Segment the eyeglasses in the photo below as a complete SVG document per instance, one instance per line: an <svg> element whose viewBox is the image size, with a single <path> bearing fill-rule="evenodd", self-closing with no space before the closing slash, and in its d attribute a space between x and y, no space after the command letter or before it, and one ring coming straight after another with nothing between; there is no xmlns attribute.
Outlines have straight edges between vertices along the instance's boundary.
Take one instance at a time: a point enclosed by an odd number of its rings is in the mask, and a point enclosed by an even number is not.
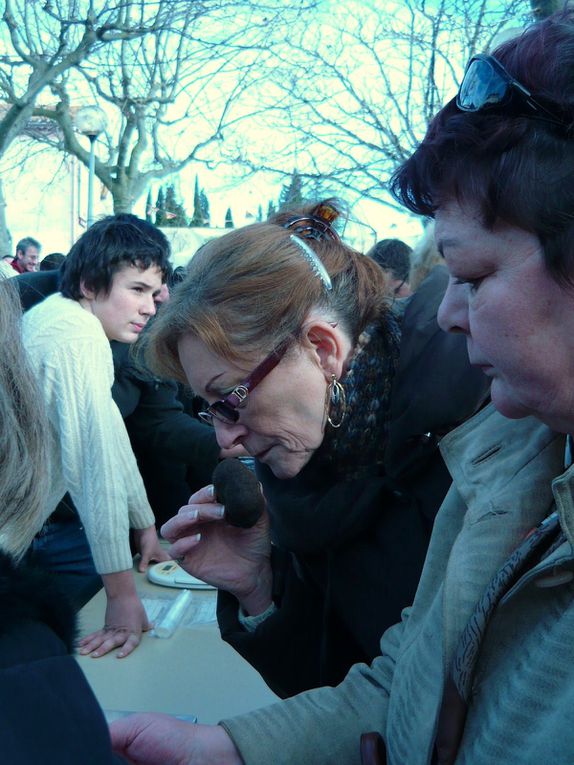
<svg viewBox="0 0 574 765"><path fill-rule="evenodd" d="M238 409L244 405L249 395L258 384L275 368L284 356L293 339L291 334L265 358L253 371L246 380L235 387L231 393L210 405L206 410L198 413L199 419L208 424L213 424L214 418L226 424L235 424L239 418Z"/></svg>
<svg viewBox="0 0 574 765"><path fill-rule="evenodd" d="M406 279L403 279L393 290L393 294L395 297L398 296L400 291L405 284Z"/></svg>
<svg viewBox="0 0 574 765"><path fill-rule="evenodd" d="M494 57L486 55L476 55L470 59L456 98L456 105L461 111L474 112L500 107L507 107L508 111L535 117L561 125L572 126L573 119L562 111L558 105L550 102L546 107L546 100L540 97L534 98L529 90L512 77L508 71Z"/></svg>

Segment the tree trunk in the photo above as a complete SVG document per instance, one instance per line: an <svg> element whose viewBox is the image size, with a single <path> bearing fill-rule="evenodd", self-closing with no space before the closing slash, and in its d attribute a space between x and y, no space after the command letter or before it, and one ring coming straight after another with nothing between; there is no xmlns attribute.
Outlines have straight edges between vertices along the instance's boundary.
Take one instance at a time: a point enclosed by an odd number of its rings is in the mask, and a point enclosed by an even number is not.
<svg viewBox="0 0 574 765"><path fill-rule="evenodd" d="M114 214L127 213L131 213L134 204L143 194L149 182L148 178L143 174L138 173L136 178L130 178L123 169L116 169L116 174L121 177L114 178L110 190L113 201L113 208Z"/></svg>
<svg viewBox="0 0 574 765"><path fill-rule="evenodd" d="M125 188L125 184L120 184L116 182L112 186L111 191L113 202L113 210L114 214L127 213L131 213L134 202L132 194Z"/></svg>
<svg viewBox="0 0 574 765"><path fill-rule="evenodd" d="M0 257L7 255L13 254L12 243L12 238L6 224L6 203L3 192L2 182L0 179Z"/></svg>

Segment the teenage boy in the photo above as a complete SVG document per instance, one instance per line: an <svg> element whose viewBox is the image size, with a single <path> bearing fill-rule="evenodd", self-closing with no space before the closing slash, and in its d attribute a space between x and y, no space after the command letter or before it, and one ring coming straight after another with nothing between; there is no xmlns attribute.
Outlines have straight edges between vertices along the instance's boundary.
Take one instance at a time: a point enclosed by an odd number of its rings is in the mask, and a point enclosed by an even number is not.
<svg viewBox="0 0 574 765"><path fill-rule="evenodd" d="M123 214L97 221L73 246L62 269L60 290L29 310L23 317L23 341L40 381L50 418L50 442L53 459L51 491L45 502L46 519L68 491L79 513L77 525L50 520L37 542L51 558L51 570L78 577L78 581L93 574L93 565L102 578L107 600L104 627L80 641L80 652L97 657L117 648L119 658L132 653L150 626L135 587L129 536L131 526L137 551L141 554L140 571L153 560L166 560L155 531L154 518L120 412L112 399L113 363L109 340L134 343L156 310L155 302L169 269L169 246L165 237L156 227L134 216Z"/></svg>

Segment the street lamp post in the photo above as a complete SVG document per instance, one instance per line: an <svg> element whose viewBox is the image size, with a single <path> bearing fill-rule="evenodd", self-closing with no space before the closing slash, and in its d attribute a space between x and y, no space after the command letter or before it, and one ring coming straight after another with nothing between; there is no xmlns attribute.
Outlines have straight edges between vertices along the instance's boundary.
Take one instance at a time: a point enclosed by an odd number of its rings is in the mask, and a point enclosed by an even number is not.
<svg viewBox="0 0 574 765"><path fill-rule="evenodd" d="M95 143L98 136L105 130L107 123L106 115L100 107L94 105L80 108L77 112L75 118L75 126L77 131L88 137L90 144L88 183L87 228L89 228L94 222L93 205L93 183L95 171Z"/></svg>

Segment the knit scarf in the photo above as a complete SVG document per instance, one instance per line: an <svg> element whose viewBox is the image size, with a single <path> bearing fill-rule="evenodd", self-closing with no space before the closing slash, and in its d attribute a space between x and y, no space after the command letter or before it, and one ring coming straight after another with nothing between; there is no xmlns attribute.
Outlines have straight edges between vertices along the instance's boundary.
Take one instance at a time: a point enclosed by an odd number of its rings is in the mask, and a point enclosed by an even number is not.
<svg viewBox="0 0 574 765"><path fill-rule="evenodd" d="M354 485L354 479L363 480L384 475L383 462L388 433L391 387L398 362L400 334L398 320L389 313L376 326L368 327L360 337L347 372L341 381L345 389L347 402L345 418L340 428L334 429L328 423L322 444L302 471L292 479L281 480L276 478L267 466L259 464L256 469L268 501L274 543L295 553L316 555L335 548L343 540L347 543L371 523L371 513L379 510L379 502L353 504L345 492L345 484ZM321 497L337 484L341 489L331 501L321 503ZM331 412L336 421L340 412Z"/></svg>
<svg viewBox="0 0 574 765"><path fill-rule="evenodd" d="M335 429L327 423L323 442L311 461L314 470L328 469L344 480L359 478L379 473L384 457L388 434L391 389L399 358L400 344L400 328L397 318L389 311L381 322L367 327L360 336L347 372L341 380L346 396L346 412L341 426ZM331 416L337 419L339 412L331 412Z"/></svg>

